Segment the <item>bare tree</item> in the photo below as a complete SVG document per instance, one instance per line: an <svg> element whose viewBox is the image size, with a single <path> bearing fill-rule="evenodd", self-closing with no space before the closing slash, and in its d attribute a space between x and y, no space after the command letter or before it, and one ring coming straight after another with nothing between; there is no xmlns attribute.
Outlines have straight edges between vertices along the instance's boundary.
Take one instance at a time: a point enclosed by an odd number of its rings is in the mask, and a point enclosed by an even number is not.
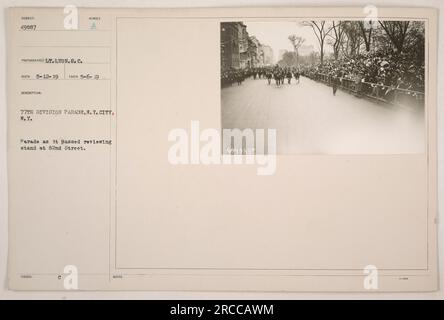
<svg viewBox="0 0 444 320"><path fill-rule="evenodd" d="M345 30L343 26L343 22L339 21L339 22L332 21L332 28L333 32L327 35L331 38L330 44L332 45L335 60L337 60L338 59L340 50L344 41L345 35Z"/></svg>
<svg viewBox="0 0 444 320"><path fill-rule="evenodd" d="M288 37L293 46L296 57L296 65L299 65L299 53L298 51L300 47L305 41L305 39L301 37L297 36L293 34Z"/></svg>
<svg viewBox="0 0 444 320"><path fill-rule="evenodd" d="M389 38L391 42L399 54L403 51L408 29L409 29L410 21L379 21L379 23Z"/></svg>
<svg viewBox="0 0 444 320"><path fill-rule="evenodd" d="M361 31L361 34L364 41L365 47L367 52L369 52L371 48L371 43L373 27L372 23L366 25L370 25L369 26L367 29L364 21L359 21L358 24Z"/></svg>
<svg viewBox="0 0 444 320"><path fill-rule="evenodd" d="M363 42L362 33L359 26L359 22L355 21L343 21L341 25L344 31L346 38L344 42L345 46L341 45L343 53L348 57L352 57L359 54L360 48Z"/></svg>
<svg viewBox="0 0 444 320"><path fill-rule="evenodd" d="M317 39L319 44L320 50L320 60L321 64L323 64L324 56L324 46L326 41L326 37L328 36L331 31L333 27L330 27L330 28L326 25L326 21L303 21L302 25L311 27L312 28Z"/></svg>

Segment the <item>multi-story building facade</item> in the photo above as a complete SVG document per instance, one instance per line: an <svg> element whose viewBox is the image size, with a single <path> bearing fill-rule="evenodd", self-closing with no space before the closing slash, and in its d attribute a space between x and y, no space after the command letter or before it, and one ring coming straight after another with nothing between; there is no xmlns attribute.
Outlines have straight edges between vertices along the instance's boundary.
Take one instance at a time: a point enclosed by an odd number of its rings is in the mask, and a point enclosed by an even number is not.
<svg viewBox="0 0 444 320"><path fill-rule="evenodd" d="M240 67L239 54L239 47L238 30L237 23L221 23L221 29L220 27L221 35L221 69L226 70L234 68L236 69Z"/></svg>
<svg viewBox="0 0 444 320"><path fill-rule="evenodd" d="M266 66L270 66L274 64L274 58L273 51L271 47L267 45L261 45L261 49L263 53L263 65Z"/></svg>
<svg viewBox="0 0 444 320"><path fill-rule="evenodd" d="M242 69L247 68L260 67L273 64L273 50L269 46L261 44L257 38L248 34L246 25L241 22L223 22L221 25L221 70L223 71L233 69Z"/></svg>
<svg viewBox="0 0 444 320"><path fill-rule="evenodd" d="M248 50L250 62L250 67L254 68L255 67L259 66L259 48L260 44L256 37L252 36L249 37L248 46Z"/></svg>

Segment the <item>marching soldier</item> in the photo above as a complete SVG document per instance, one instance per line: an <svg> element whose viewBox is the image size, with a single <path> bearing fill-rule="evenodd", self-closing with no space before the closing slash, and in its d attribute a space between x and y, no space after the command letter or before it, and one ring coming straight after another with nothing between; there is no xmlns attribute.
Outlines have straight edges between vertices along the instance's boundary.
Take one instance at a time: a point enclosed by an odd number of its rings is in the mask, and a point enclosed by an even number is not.
<svg viewBox="0 0 444 320"><path fill-rule="evenodd" d="M271 71L269 69L266 73L266 76L268 83L269 86L271 83L271 82L273 75Z"/></svg>
<svg viewBox="0 0 444 320"><path fill-rule="evenodd" d="M286 75L288 83L289 84L291 84L292 74L290 70L287 70Z"/></svg>
<svg viewBox="0 0 444 320"><path fill-rule="evenodd" d="M300 82L300 73L298 70L294 72L294 76L296 81L297 81L298 85Z"/></svg>
<svg viewBox="0 0 444 320"><path fill-rule="evenodd" d="M332 84L333 94L335 97L338 87L339 87L341 82L341 79L335 72L332 77Z"/></svg>

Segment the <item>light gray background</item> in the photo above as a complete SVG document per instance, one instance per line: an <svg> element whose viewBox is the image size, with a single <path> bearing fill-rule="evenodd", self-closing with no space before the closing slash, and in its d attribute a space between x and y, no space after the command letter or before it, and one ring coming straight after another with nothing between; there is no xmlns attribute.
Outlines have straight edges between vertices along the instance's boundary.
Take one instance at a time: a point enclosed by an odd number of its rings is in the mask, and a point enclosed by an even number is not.
<svg viewBox="0 0 444 320"><path fill-rule="evenodd" d="M7 7L16 6L54 6L75 5L81 7L212 7L283 6L365 6L370 4L385 6L434 7L440 9L439 20L439 56L443 56L444 30L443 24L444 16L444 1L440 0L376 0L372 1L360 0L348 1L328 0L292 0L187 0L53 0L1 0L0 9L0 180L0 299L154 299L332 299L370 299L374 298L385 299L444 299L444 283L442 275L444 274L444 264L440 263L440 291L432 293L399 293L340 294L330 293L326 294L310 293L261 293L195 292L15 292L7 290L7 258L8 228L7 205L7 122L6 99L6 70L5 11ZM444 119L441 111L444 100L444 68L439 60L438 67L438 164L442 159L442 152L444 148ZM444 227L442 223L438 226L439 248L439 260L444 259ZM444 198L443 184L444 180L444 174L441 166L438 170L439 177L438 196L441 203Z"/></svg>

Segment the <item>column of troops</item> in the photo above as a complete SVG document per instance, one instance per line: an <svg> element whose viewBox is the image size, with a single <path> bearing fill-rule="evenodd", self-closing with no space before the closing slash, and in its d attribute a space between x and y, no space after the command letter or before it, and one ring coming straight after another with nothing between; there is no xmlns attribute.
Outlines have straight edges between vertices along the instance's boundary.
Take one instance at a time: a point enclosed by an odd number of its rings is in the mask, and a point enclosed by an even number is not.
<svg viewBox="0 0 444 320"><path fill-rule="evenodd" d="M268 85L271 85L272 81L274 80L277 86L283 85L286 80L289 85L293 77L299 84L301 72L298 68L294 67L281 67L277 65L275 66L240 69L233 69L222 71L221 78L221 83L222 87L230 86L234 84L241 85L244 80L248 78L259 79L267 79Z"/></svg>

